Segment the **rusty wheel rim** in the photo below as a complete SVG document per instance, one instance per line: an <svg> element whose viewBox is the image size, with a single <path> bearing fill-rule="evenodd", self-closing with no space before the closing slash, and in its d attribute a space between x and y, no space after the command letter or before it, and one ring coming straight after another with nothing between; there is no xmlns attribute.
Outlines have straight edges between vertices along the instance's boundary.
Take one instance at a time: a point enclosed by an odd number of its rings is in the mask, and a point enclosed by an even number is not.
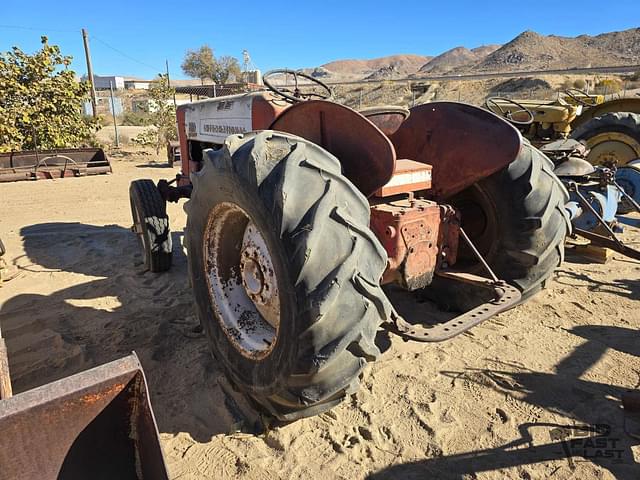
<svg viewBox="0 0 640 480"><path fill-rule="evenodd" d="M226 202L216 206L209 214L203 240L204 268L212 307L217 318L231 344L243 355L252 359L262 359L271 353L277 341L280 323L280 295L271 253L262 234L250 217L242 208L235 204Z"/></svg>
<svg viewBox="0 0 640 480"><path fill-rule="evenodd" d="M639 157L640 155L640 143L630 136L623 133L615 132L604 132L587 139L587 146L590 150L587 156L587 160L594 165L617 166L622 166Z"/></svg>

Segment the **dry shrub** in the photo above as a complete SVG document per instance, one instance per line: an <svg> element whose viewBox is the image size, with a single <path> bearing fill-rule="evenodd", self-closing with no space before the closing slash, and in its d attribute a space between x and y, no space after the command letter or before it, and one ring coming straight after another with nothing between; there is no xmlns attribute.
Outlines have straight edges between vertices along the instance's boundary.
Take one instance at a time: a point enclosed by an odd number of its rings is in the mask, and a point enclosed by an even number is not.
<svg viewBox="0 0 640 480"><path fill-rule="evenodd" d="M623 87L622 82L618 79L604 79L597 83L596 86L597 91L604 94L608 94L617 93L621 91Z"/></svg>
<svg viewBox="0 0 640 480"><path fill-rule="evenodd" d="M582 90L586 89L587 83L584 79L576 79L573 83L573 88L574 88Z"/></svg>

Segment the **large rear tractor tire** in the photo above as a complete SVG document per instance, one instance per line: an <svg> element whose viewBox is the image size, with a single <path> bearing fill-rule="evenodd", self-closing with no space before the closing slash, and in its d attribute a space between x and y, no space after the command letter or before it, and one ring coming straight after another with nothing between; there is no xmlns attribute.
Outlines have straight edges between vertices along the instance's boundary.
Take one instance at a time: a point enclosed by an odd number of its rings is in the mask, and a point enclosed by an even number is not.
<svg viewBox="0 0 640 480"><path fill-rule="evenodd" d="M542 153L524 139L522 149L518 157L504 169L484 179L447 201L460 209L462 216L462 226L497 276L515 286L522 292L522 302L543 288L546 282L564 258L564 241L571 227L564 205L568 200L568 193L553 171L553 163ZM472 253L461 240L457 268L465 268L479 274L485 274Z"/></svg>
<svg viewBox="0 0 640 480"><path fill-rule="evenodd" d="M572 138L585 143L590 150L586 160L595 165L616 166L623 166L634 160L640 158L640 114L625 112L618 112L614 113L608 113L590 120L576 129L572 134Z"/></svg>
<svg viewBox="0 0 640 480"><path fill-rule="evenodd" d="M166 212L166 204L152 180L144 179L133 181L130 186L130 202L133 220L133 230L140 238L143 251L145 268L152 272L162 272L170 269L172 261L172 242L168 216Z"/></svg>
<svg viewBox="0 0 640 480"><path fill-rule="evenodd" d="M367 200L342 174L338 160L319 146L296 136L267 131L229 137L221 150L206 152L203 169L192 175L193 194L184 207L188 215L186 237L190 274L199 318L216 358L232 383L264 411L281 421L290 421L317 414L338 404L344 397L357 389L365 365L381 354L373 341L378 327L390 315L388 302L378 283L388 261L385 252L369 228L369 206Z"/></svg>

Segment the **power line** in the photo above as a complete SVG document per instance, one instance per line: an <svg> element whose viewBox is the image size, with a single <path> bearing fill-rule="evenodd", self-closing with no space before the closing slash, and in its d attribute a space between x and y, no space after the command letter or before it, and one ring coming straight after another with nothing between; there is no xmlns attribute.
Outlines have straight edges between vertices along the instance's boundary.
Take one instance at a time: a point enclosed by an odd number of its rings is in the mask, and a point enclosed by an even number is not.
<svg viewBox="0 0 640 480"><path fill-rule="evenodd" d="M91 35L91 39L98 41L98 42L122 56L149 69L150 69L157 73L162 71L162 69L148 64L140 60L133 57L111 45L105 41L94 35ZM46 27L0 24L0 28L14 29L45 32L68 33L77 33L77 30L65 29L53 29Z"/></svg>
<svg viewBox="0 0 640 480"><path fill-rule="evenodd" d="M124 52L112 46L103 40L99 38L94 35L91 35L90 38L97 41L108 48L128 59L132 61L148 68L152 70L157 73L161 72L163 70L156 67L150 65L131 56Z"/></svg>
<svg viewBox="0 0 640 480"><path fill-rule="evenodd" d="M96 41L127 59L143 66L157 73L162 71L163 69L153 66L133 57L103 40L95 35L91 35L91 39ZM39 31L42 33L52 32L59 33L79 33L75 30L67 29L53 29L46 27L16 25L0 24L0 28L34 31Z"/></svg>
<svg viewBox="0 0 640 480"><path fill-rule="evenodd" d="M10 25L0 24L0 28L16 29L25 30L45 32L66 33L77 33L77 30L63 29L52 29L48 27L36 27L30 26Z"/></svg>

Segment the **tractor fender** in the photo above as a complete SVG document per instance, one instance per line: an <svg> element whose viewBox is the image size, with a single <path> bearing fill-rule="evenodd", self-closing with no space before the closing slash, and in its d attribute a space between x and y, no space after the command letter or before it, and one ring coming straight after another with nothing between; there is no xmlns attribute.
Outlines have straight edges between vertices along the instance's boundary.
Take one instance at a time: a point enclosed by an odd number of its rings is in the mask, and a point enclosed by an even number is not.
<svg viewBox="0 0 640 480"><path fill-rule="evenodd" d="M620 98L622 99L611 100L595 106L584 109L583 113L575 118L576 119L570 124L573 131L593 118L601 116L608 113L626 112L640 114L640 98Z"/></svg>
<svg viewBox="0 0 640 480"><path fill-rule="evenodd" d="M390 180L394 172L396 156L393 146L388 138L376 125L359 113L346 106L323 100L312 100L298 103L288 108L275 119L269 129L299 136L320 146L332 154L340 161L343 173L366 197L370 196Z"/></svg>
<svg viewBox="0 0 640 480"><path fill-rule="evenodd" d="M410 110L410 115L391 137L398 158L407 158L433 166L433 197L438 200L444 200L504 168L516 159L522 147L522 137L515 127L496 115L484 109L463 103L451 102L435 102L416 106Z"/></svg>

